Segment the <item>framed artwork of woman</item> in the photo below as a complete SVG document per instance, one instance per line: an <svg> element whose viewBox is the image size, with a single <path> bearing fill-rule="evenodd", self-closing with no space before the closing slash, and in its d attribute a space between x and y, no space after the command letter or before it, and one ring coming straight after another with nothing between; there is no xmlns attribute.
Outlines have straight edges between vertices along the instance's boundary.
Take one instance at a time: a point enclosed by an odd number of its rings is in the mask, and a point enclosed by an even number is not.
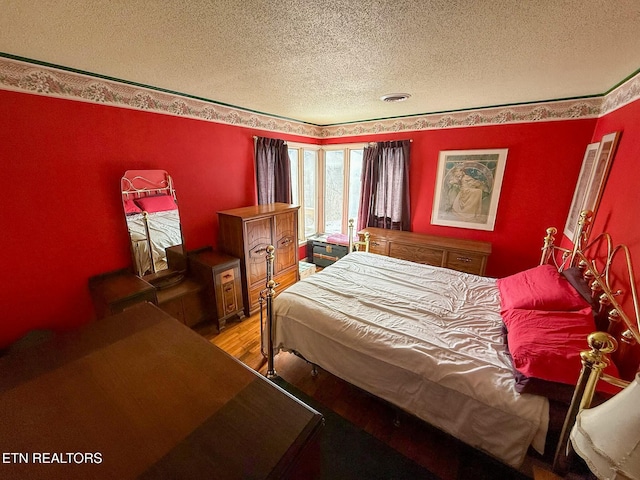
<svg viewBox="0 0 640 480"><path fill-rule="evenodd" d="M508 149L485 149L487 150L441 151L439 156L437 177L431 224L483 230L494 230L497 209Z"/></svg>

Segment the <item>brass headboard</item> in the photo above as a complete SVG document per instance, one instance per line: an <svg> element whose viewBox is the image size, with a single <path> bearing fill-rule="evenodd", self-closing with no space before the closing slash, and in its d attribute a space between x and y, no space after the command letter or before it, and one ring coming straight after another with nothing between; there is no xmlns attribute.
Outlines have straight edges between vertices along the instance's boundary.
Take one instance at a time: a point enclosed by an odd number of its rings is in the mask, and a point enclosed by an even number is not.
<svg viewBox="0 0 640 480"><path fill-rule="evenodd" d="M598 381L603 380L613 385L623 388L629 385L629 381L612 377L602 371L610 363L609 355L614 356L615 363L621 373L625 373L630 380L638 369L638 350L640 342L640 315L634 270L629 249L623 243L615 246L609 233L601 233L590 239L593 214L589 211L583 211L580 215L572 249L566 249L555 245L556 228L548 228L542 251L541 263L553 263L560 271L572 267L577 267L590 287L593 299L597 299L599 310L596 315L606 316L609 325L605 332L594 332L588 336L587 342L590 349L580 352L582 367L569 410L567 414L555 455L553 469L561 473L567 470L567 460L566 451L569 434L579 411L590 407ZM614 279L628 287L630 296L627 301L632 304L632 314L627 313L622 305L624 291L613 286Z"/></svg>

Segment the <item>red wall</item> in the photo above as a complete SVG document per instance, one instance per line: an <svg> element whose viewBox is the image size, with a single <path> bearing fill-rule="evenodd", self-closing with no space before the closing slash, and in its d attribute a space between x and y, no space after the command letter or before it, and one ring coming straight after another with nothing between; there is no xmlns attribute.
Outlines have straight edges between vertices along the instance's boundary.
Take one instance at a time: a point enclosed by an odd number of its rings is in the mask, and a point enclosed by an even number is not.
<svg viewBox="0 0 640 480"><path fill-rule="evenodd" d="M623 242L629 246L637 264L640 260L640 101L636 101L605 116L598 121L593 137L593 141L599 141L603 135L616 131L620 131L621 135L600 205L593 226L594 232L607 231L612 234L614 241Z"/></svg>
<svg viewBox="0 0 640 480"><path fill-rule="evenodd" d="M3 180L4 200L0 209L0 225L4 240L0 262L4 276L0 293L0 347L32 328L65 328L85 322L94 316L86 282L90 276L130 265L128 238L119 200L119 179L127 169L165 169L173 176L177 192L187 250L217 243L216 211L255 203L253 135L273 136L302 142L319 143L315 140L159 114L0 90L0 176ZM621 217L618 207L631 197L637 206L638 194L630 174L637 165L640 132L631 122L640 107L640 101L626 113L621 110L599 120L582 120L440 130L329 140L325 143L412 138L411 180L412 224L415 231L492 241L494 248L486 273L497 277L537 264L544 229L551 224L563 228L586 144L601 131L624 129L608 187L603 202L602 216L622 234L638 236L630 221L631 208ZM438 155L441 149L509 148L495 232L487 232L429 225Z"/></svg>
<svg viewBox="0 0 640 480"><path fill-rule="evenodd" d="M331 140L331 143L342 143L346 141L367 141L412 138L410 172L412 231L430 234L490 241L494 247L488 262L486 275L500 277L531 267L539 262L540 249L547 226L555 226L562 232L570 205L585 149L592 136L596 119L548 122L437 130ZM485 149L486 148L509 148L494 232L430 225L436 179L438 156L441 150Z"/></svg>
<svg viewBox="0 0 640 480"><path fill-rule="evenodd" d="M0 210L0 228L3 238L0 261L3 277L0 293L0 347L33 328L64 328L83 323L94 316L87 285L89 276L130 266L128 239L119 193L121 177L127 169L166 169L174 178L187 250L214 244L217 240L217 211L255 203L253 152L253 135L265 133L249 129L152 113L0 90L0 177L2 181L3 201ZM289 140L303 141L300 137L285 136Z"/></svg>

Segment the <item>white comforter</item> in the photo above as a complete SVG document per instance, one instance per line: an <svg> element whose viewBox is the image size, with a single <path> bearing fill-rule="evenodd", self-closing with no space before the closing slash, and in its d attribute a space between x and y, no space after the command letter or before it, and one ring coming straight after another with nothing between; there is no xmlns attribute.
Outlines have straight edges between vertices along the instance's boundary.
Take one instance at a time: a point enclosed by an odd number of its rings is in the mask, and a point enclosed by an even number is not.
<svg viewBox="0 0 640 480"><path fill-rule="evenodd" d="M543 451L548 421L548 401L544 397L516 393L511 365L502 340L499 295L494 279L414 263L364 252L354 252L322 271L294 284L274 299L274 343L277 349L295 351L339 377L398 406L469 444L490 454L515 467L521 466L530 444L539 451Z"/></svg>

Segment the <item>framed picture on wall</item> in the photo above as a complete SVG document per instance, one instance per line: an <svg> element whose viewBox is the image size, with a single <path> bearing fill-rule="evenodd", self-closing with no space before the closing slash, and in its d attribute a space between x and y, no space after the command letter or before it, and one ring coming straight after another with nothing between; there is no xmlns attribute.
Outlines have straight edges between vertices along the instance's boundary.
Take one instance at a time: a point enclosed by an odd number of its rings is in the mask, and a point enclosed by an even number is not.
<svg viewBox="0 0 640 480"><path fill-rule="evenodd" d="M463 150L441 151L439 155L437 176L431 223L437 225L492 231L495 225L496 215L508 149L486 149L484 150Z"/></svg>
<svg viewBox="0 0 640 480"><path fill-rule="evenodd" d="M601 140L592 174L586 194L584 209L594 211L594 216L597 211L610 169L617 145L619 140L620 132L614 132L604 136Z"/></svg>
<svg viewBox="0 0 640 480"><path fill-rule="evenodd" d="M603 136L600 142L588 145L578 181L564 231L565 235L573 240L577 221L581 211L589 210L596 214L611 166L621 132L613 132Z"/></svg>
<svg viewBox="0 0 640 480"><path fill-rule="evenodd" d="M564 229L564 233L568 238L573 239L580 212L583 211L586 194L600 144L600 142L596 142L588 145L585 151L581 168L577 183L575 189L571 205Z"/></svg>

